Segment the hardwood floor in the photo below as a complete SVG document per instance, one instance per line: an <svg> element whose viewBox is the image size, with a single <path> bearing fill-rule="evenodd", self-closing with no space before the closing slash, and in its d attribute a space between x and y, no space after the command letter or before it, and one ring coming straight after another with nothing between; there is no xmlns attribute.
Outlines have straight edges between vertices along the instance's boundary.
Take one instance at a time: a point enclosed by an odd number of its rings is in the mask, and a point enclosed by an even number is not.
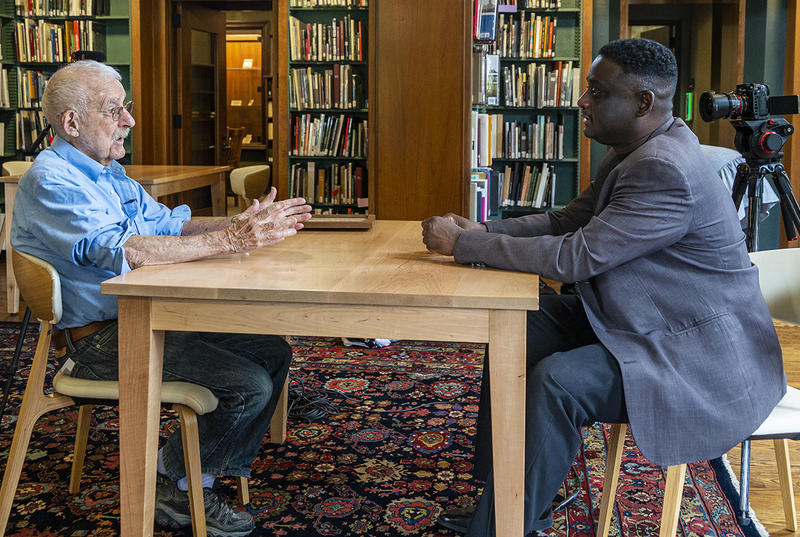
<svg viewBox="0 0 800 537"><path fill-rule="evenodd" d="M785 529L784 517L773 449L771 441L753 442L751 453L751 506L759 519L771 536L797 535ZM776 323L779 338L783 349L784 365L789 383L800 388L800 327L783 323ZM0 320L21 322L25 307L21 301L20 313L13 315L6 313L5 270L5 251L0 256ZM790 450L795 490L795 500L800 510L800 442L790 442ZM738 477L740 456L738 446L727 454Z"/></svg>

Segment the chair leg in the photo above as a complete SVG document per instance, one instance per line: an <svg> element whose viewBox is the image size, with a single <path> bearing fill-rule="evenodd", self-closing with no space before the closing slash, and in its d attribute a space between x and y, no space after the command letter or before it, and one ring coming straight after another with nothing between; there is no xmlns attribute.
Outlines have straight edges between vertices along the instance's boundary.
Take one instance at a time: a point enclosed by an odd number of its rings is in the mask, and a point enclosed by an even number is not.
<svg viewBox="0 0 800 537"><path fill-rule="evenodd" d="M288 389L289 379L287 375L281 394L270 422L269 443L279 444L284 442L286 438L286 433L288 413Z"/></svg>
<svg viewBox="0 0 800 537"><path fill-rule="evenodd" d="M667 467L667 472L660 532L659 537L675 537L679 519L681 502L686 470L686 463Z"/></svg>
<svg viewBox="0 0 800 537"><path fill-rule="evenodd" d="M786 527L789 531L796 532L798 528L791 470L791 464L789 454L788 439L774 439L774 445L776 460L784 510Z"/></svg>
<svg viewBox="0 0 800 537"><path fill-rule="evenodd" d="M203 493L202 486L202 472L199 445L199 432L196 413L190 408L176 403L173 408L178 414L180 420L181 432L189 493L190 510L192 522L192 529L194 537L203 537L207 536Z"/></svg>
<svg viewBox="0 0 800 537"><path fill-rule="evenodd" d="M238 498L240 505L245 505L249 504L249 492L248 479L245 477L236 477L237 484L237 488Z"/></svg>
<svg viewBox="0 0 800 537"><path fill-rule="evenodd" d="M80 405L76 428L75 445L74 450L72 467L69 485L69 490L70 494L77 495L80 489L80 482L84 463L93 405Z"/></svg>
<svg viewBox="0 0 800 537"><path fill-rule="evenodd" d="M606 468L599 513L597 535L599 537L607 537L610 527L619 475L621 460L625 437L627 429L627 424L612 424L606 461Z"/></svg>
<svg viewBox="0 0 800 537"><path fill-rule="evenodd" d="M746 526L750 524L749 511L749 476L750 454L750 440L744 440L741 444L740 479L740 495L739 514L738 521L741 526Z"/></svg>

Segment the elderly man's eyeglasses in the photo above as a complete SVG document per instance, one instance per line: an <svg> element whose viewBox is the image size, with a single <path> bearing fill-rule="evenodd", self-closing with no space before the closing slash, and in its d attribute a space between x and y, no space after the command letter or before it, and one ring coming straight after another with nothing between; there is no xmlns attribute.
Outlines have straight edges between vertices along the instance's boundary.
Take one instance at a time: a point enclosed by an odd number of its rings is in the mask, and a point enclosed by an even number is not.
<svg viewBox="0 0 800 537"><path fill-rule="evenodd" d="M113 121L119 121L123 111L124 110L131 114L132 111L133 101L130 101L122 105L110 108L105 110L96 111L102 114L110 115Z"/></svg>

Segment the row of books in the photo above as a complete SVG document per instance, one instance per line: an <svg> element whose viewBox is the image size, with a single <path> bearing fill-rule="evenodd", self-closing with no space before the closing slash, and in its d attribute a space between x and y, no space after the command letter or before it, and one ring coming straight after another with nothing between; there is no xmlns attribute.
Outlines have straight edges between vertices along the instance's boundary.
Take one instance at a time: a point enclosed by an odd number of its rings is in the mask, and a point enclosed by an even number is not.
<svg viewBox="0 0 800 537"><path fill-rule="evenodd" d="M88 20L71 20L55 23L42 20L26 19L15 23L14 34L17 59L21 62L66 62L70 60L71 53L77 50L97 50L96 46L101 44L101 34L95 31L94 21Z"/></svg>
<svg viewBox="0 0 800 537"><path fill-rule="evenodd" d="M472 66L472 105L499 105L499 86L500 82L499 78L500 68L499 55L495 54L486 54L485 50L473 51Z"/></svg>
<svg viewBox="0 0 800 537"><path fill-rule="evenodd" d="M44 91L45 86L51 75L50 73L45 73L40 71L17 68L17 106L29 108L41 106L41 97Z"/></svg>
<svg viewBox="0 0 800 537"><path fill-rule="evenodd" d="M368 207L368 200L366 175L364 166L355 166L351 163L339 165L334 163L329 167L321 167L314 162L291 164L288 184L290 197L303 197L311 203L326 204L341 204L356 205L360 207Z"/></svg>
<svg viewBox="0 0 800 537"><path fill-rule="evenodd" d="M536 208L555 207L556 170L550 165L544 163L540 165L518 164L500 169L486 168L473 168L470 175L469 218L474 221L485 221L491 217L501 216L502 208L525 207Z"/></svg>
<svg viewBox="0 0 800 537"><path fill-rule="evenodd" d="M309 114L299 114L291 116L291 156L324 156L358 158L367 158L367 120L342 115L328 115L322 114L316 117Z"/></svg>
<svg viewBox="0 0 800 537"><path fill-rule="evenodd" d="M513 6L526 9L556 9L562 7L562 0L500 0L499 6Z"/></svg>
<svg viewBox="0 0 800 537"><path fill-rule="evenodd" d="M291 69L289 80L289 106L299 110L310 108L324 108L355 109L366 108L365 90L361 75L353 71L352 65L336 63L331 68L320 71L312 70L311 67Z"/></svg>
<svg viewBox="0 0 800 537"><path fill-rule="evenodd" d="M491 166L494 159L538 159L559 160L564 158L564 117L553 118L549 115L538 115L533 122L515 121L504 121L502 114L492 115L472 112L472 168Z"/></svg>
<svg viewBox="0 0 800 537"><path fill-rule="evenodd" d="M0 108L10 108L11 106L8 85L8 73L7 69L3 68L0 72Z"/></svg>
<svg viewBox="0 0 800 537"><path fill-rule="evenodd" d="M366 57L365 45L367 40L362 38L362 23L348 15L341 19L333 18L330 24L316 23L306 23L295 17L290 17L290 61L364 61Z"/></svg>
<svg viewBox="0 0 800 537"><path fill-rule="evenodd" d="M368 7L368 0L290 0L290 7L310 8L317 7Z"/></svg>
<svg viewBox="0 0 800 537"><path fill-rule="evenodd" d="M562 106L577 106L577 102L580 97L581 82L579 69L573 67L572 61L555 61L552 66L541 63L532 63L525 66L514 65L503 68L503 89L505 106L514 107L533 107L537 108Z"/></svg>
<svg viewBox="0 0 800 537"><path fill-rule="evenodd" d="M110 15L110 0L14 0L15 12L17 16L103 16Z"/></svg>
<svg viewBox="0 0 800 537"><path fill-rule="evenodd" d="M498 187L500 191L500 205L506 207L530 207L534 208L553 207L556 179L555 168L547 163L536 165L515 163L514 166L505 166L502 172L498 173Z"/></svg>
<svg viewBox="0 0 800 537"><path fill-rule="evenodd" d="M42 131L46 123L43 112L39 110L20 110L16 112L16 149L22 151L33 151L33 143ZM46 148L49 144L45 138L44 144L40 148Z"/></svg>
<svg viewBox="0 0 800 537"><path fill-rule="evenodd" d="M501 14L498 23L498 33L493 52L497 53L504 57L535 58L550 58L555 57L555 50L557 23L557 17L547 15L543 16L530 13L506 14Z"/></svg>
<svg viewBox="0 0 800 537"><path fill-rule="evenodd" d="M487 178L478 176L474 171L471 176L469 195L469 212L468 216L470 220L477 222L483 222L488 220L490 212L489 204L489 190L490 186Z"/></svg>

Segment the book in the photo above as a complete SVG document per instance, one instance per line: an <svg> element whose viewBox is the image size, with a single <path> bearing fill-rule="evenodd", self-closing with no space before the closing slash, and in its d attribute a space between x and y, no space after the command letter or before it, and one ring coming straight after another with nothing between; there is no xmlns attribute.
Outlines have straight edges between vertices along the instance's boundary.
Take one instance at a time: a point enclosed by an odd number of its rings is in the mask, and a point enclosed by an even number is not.
<svg viewBox="0 0 800 537"><path fill-rule="evenodd" d="M490 54L485 56L486 60L485 93L485 101L487 105L499 105L499 74L500 68L499 55L495 54Z"/></svg>

